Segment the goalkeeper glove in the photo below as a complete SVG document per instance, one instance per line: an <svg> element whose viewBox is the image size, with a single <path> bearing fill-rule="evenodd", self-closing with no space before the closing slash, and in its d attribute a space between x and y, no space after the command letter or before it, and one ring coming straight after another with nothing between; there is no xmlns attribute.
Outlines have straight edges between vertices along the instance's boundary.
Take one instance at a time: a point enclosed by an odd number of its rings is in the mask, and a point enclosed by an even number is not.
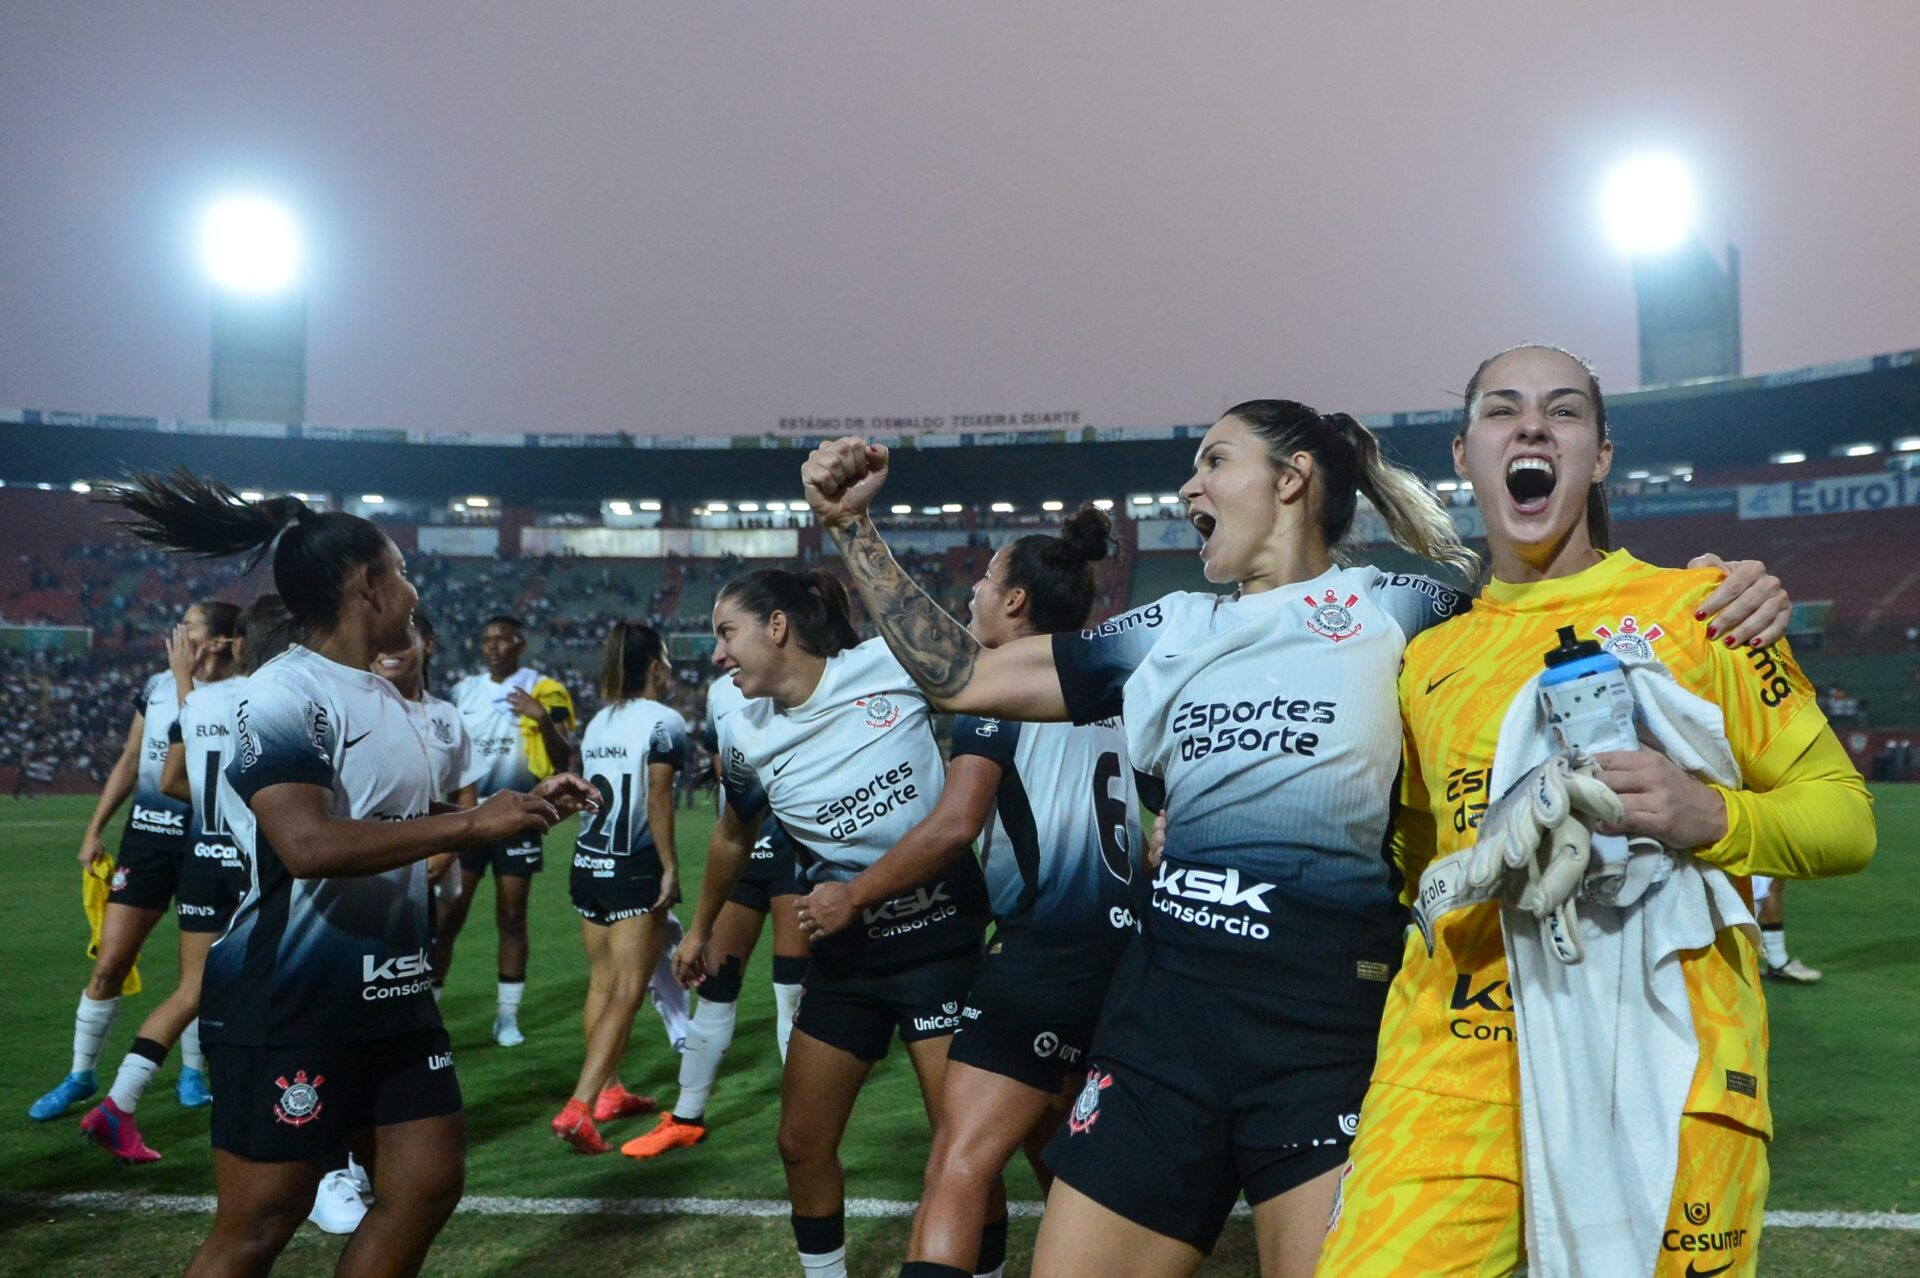
<svg viewBox="0 0 1920 1278"><path fill-rule="evenodd" d="M1500 894L1540 920L1548 946L1562 962L1577 963L1582 959L1574 900L1590 860L1592 826L1599 822L1618 823L1625 815L1618 798L1597 779L1598 768L1584 753L1563 751L1528 772L1485 812L1478 828L1478 838L1468 865L1469 883L1482 890L1500 884Z"/></svg>

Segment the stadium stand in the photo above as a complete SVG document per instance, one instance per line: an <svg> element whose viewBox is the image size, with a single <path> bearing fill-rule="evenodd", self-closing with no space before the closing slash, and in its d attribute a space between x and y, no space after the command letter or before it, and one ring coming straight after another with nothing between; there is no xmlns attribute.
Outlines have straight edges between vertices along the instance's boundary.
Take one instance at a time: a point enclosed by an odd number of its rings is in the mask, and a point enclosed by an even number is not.
<svg viewBox="0 0 1920 1278"><path fill-rule="evenodd" d="M265 589L269 574L170 558L126 541L84 490L129 468L183 465L268 492L300 491L379 519L402 550L440 634L439 683L477 667L476 635L488 615L518 613L534 632L529 661L569 682L589 715L604 630L617 617L643 617L668 633L687 682L677 700L697 718L706 668L708 617L719 585L741 571L777 563L839 564L805 516L786 511L807 439L530 436L498 439L388 431L163 420L0 410L0 525L8 529L0 576L0 786L12 788L26 767L60 790L94 785L119 752L131 689L160 662L159 639L189 600L216 596L246 602ZM1611 484L1617 542L1654 563L1681 564L1702 551L1764 559L1796 596L1795 646L1862 769L1891 777L1909 773L1906 737L1920 726L1920 468L1920 363L1905 351L1819 368L1610 396L1611 430L1634 467ZM938 435L888 441L911 450L888 487L891 540L910 573L956 613L997 545L1058 522L1041 504L1105 499L1114 513L1120 552L1100 566L1096 620L1175 590L1205 590L1192 534L1167 489L1185 475L1202 425L1150 429ZM1371 417L1392 450L1452 496L1464 534L1477 530L1468 495L1452 491L1448 449L1458 410ZM1363 513L1353 558L1393 571L1433 571L1388 543Z"/></svg>

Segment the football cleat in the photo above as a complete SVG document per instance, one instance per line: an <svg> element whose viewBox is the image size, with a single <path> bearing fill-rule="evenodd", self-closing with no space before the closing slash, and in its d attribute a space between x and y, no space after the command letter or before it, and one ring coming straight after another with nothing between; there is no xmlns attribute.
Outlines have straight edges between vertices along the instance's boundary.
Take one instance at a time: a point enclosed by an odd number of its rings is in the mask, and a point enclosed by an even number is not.
<svg viewBox="0 0 1920 1278"><path fill-rule="evenodd" d="M493 1028L493 1038L497 1045L505 1047L513 1047L525 1043L525 1037L517 1023L517 1018L510 1015L497 1015Z"/></svg>
<svg viewBox="0 0 1920 1278"><path fill-rule="evenodd" d="M688 1123L669 1112L663 1115L654 1129L623 1144L620 1152L625 1156L640 1159L655 1157L675 1149L690 1147L704 1140L708 1129L703 1123Z"/></svg>
<svg viewBox="0 0 1920 1278"><path fill-rule="evenodd" d="M159 1162L163 1156L145 1144L138 1129L133 1115L123 1112L109 1097L86 1114L80 1122L80 1130L86 1138L103 1148L118 1161L125 1164L141 1164Z"/></svg>
<svg viewBox="0 0 1920 1278"><path fill-rule="evenodd" d="M336 1170L323 1177L318 1187L315 1200L308 1219L324 1232L336 1235L353 1234L367 1213L368 1207L353 1176L347 1170Z"/></svg>
<svg viewBox="0 0 1920 1278"><path fill-rule="evenodd" d="M1767 979L1780 982L1799 984L1809 984L1818 983L1823 977L1823 973L1795 958L1789 958L1787 962L1781 965L1768 968L1764 974Z"/></svg>
<svg viewBox="0 0 1920 1278"><path fill-rule="evenodd" d="M183 1068L176 1083L176 1094L179 1102L184 1108L193 1109L203 1108L211 1104L212 1097L205 1072L197 1069Z"/></svg>
<svg viewBox="0 0 1920 1278"><path fill-rule="evenodd" d="M593 1104L592 1117L597 1124L653 1112L656 1107L654 1097L632 1094L621 1084L601 1091Z"/></svg>
<svg viewBox="0 0 1920 1278"><path fill-rule="evenodd" d="M600 1136L586 1102L570 1099L566 1106L552 1121L551 1127L556 1137L568 1143L581 1153L596 1154L611 1152L611 1146Z"/></svg>
<svg viewBox="0 0 1920 1278"><path fill-rule="evenodd" d="M98 1090L94 1072L89 1070L70 1073L59 1085L35 1101L29 1109L29 1117L35 1122L47 1122L62 1115L75 1104L93 1095Z"/></svg>

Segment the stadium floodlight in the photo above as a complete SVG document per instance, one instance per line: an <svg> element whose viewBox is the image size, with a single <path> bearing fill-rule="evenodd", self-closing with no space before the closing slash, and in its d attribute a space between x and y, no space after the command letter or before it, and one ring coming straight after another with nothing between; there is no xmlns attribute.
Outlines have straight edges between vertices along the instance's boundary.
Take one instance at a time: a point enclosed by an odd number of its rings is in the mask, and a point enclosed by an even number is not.
<svg viewBox="0 0 1920 1278"><path fill-rule="evenodd" d="M1626 477L1630 480L1643 481L1650 478L1650 471L1642 469L1629 471Z"/></svg>
<svg viewBox="0 0 1920 1278"><path fill-rule="evenodd" d="M250 502L258 502L264 500L265 496L264 492L257 490L242 490L237 494L243 501Z"/></svg>
<svg viewBox="0 0 1920 1278"><path fill-rule="evenodd" d="M765 503L765 509L771 512L785 512L788 508L788 503L782 500L773 500Z"/></svg>
<svg viewBox="0 0 1920 1278"><path fill-rule="evenodd" d="M955 514L962 513L964 509L963 505L959 503L943 503L940 508L940 513L947 514Z"/></svg>
<svg viewBox="0 0 1920 1278"><path fill-rule="evenodd" d="M1042 502L1042 510L1048 512L1058 512L1064 510L1064 502L1057 500L1048 500Z"/></svg>
<svg viewBox="0 0 1920 1278"><path fill-rule="evenodd" d="M1182 499L1177 494L1161 494L1158 499L1159 503L1165 505L1174 505L1181 504Z"/></svg>
<svg viewBox="0 0 1920 1278"><path fill-rule="evenodd" d="M607 503L610 513L623 517L632 515L633 509L630 502L623 500L612 500Z"/></svg>
<svg viewBox="0 0 1920 1278"><path fill-rule="evenodd" d="M1434 486L1436 492L1443 493L1451 493L1459 490L1459 482L1450 480L1438 481Z"/></svg>
<svg viewBox="0 0 1920 1278"><path fill-rule="evenodd" d="M386 499L383 495L376 493L366 493L361 495L360 499L363 504L372 505L383 505Z"/></svg>
<svg viewBox="0 0 1920 1278"><path fill-rule="evenodd" d="M1897 452L1907 452L1920 451L1920 436L1907 436L1898 438L1893 441L1893 449Z"/></svg>
<svg viewBox="0 0 1920 1278"><path fill-rule="evenodd" d="M1879 445L1871 442L1862 442L1846 445L1843 449L1843 455L1847 457L1858 457L1875 455L1881 451Z"/></svg>
<svg viewBox="0 0 1920 1278"><path fill-rule="evenodd" d="M1151 495L1138 494L1130 497L1130 503L1135 506L1147 506L1152 505L1154 500Z"/></svg>
<svg viewBox="0 0 1920 1278"><path fill-rule="evenodd" d="M491 505L491 501L488 497L475 495L466 497L464 503L470 509L488 509Z"/></svg>
<svg viewBox="0 0 1920 1278"><path fill-rule="evenodd" d="M910 505L904 504L895 504L890 507L890 512L895 515L912 515L913 509Z"/></svg>
<svg viewBox="0 0 1920 1278"><path fill-rule="evenodd" d="M201 220L199 244L203 263L211 279L218 287L240 293L262 294L280 292L293 284L299 269L299 237L292 217L283 206L257 196L234 196L217 201L207 209Z"/></svg>
<svg viewBox="0 0 1920 1278"><path fill-rule="evenodd" d="M71 491L78 494L85 494L91 492L91 485L86 481L75 481L69 485Z"/></svg>
<svg viewBox="0 0 1920 1278"><path fill-rule="evenodd" d="M1628 253L1659 253L1676 247L1692 227L1694 208L1692 179L1680 161L1670 154L1652 153L1630 158L1616 167L1607 179L1604 196L1604 214L1609 234L1619 248Z"/></svg>
<svg viewBox="0 0 1920 1278"><path fill-rule="evenodd" d="M659 512L662 508L661 502L654 500L644 500L639 503L639 509L644 512Z"/></svg>
<svg viewBox="0 0 1920 1278"><path fill-rule="evenodd" d="M993 502L990 508L993 513L1007 514L1014 512L1014 507L1012 503L1006 502Z"/></svg>
<svg viewBox="0 0 1920 1278"><path fill-rule="evenodd" d="M1115 503L1110 499L1101 498L1093 500L1092 505L1103 511L1108 511L1112 509Z"/></svg>
<svg viewBox="0 0 1920 1278"><path fill-rule="evenodd" d="M758 513L760 509L759 502L744 501L737 504L737 509L743 513Z"/></svg>
<svg viewBox="0 0 1920 1278"><path fill-rule="evenodd" d="M1804 463L1807 459L1807 455L1804 451L1792 450L1774 452L1770 457L1770 462L1774 464L1793 464Z"/></svg>
<svg viewBox="0 0 1920 1278"><path fill-rule="evenodd" d="M726 513L729 509L728 503L721 501L709 501L706 505L706 513Z"/></svg>

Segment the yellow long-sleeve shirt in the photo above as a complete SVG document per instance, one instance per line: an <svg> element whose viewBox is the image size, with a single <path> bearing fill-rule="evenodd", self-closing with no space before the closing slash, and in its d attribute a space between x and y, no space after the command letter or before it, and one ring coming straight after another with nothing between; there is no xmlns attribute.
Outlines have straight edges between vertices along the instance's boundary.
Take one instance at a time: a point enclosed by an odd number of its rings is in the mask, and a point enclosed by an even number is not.
<svg viewBox="0 0 1920 1278"><path fill-rule="evenodd" d="M1738 875L1757 873L1806 878L1855 872L1871 857L1875 839L1870 796L1814 701L1814 692L1783 643L1764 650L1735 650L1708 638L1693 614L1720 579L1713 572L1658 569L1616 551L1594 567L1568 577L1525 585L1491 582L1471 612L1423 633L1408 646L1400 681L1405 750L1394 854L1410 897L1428 863L1472 845L1487 793L1500 723L1515 694L1536 674L1564 624L1615 647L1645 646L1690 691L1719 706L1745 788L1726 792L1728 833L1699 856ZM1517 1100L1515 1029L1497 906L1485 903L1441 919L1431 956L1417 933L1412 933L1385 1012L1375 1079L1496 1104ZM1729 928L1709 947L1682 958L1701 1054L1686 1109L1720 1114L1770 1135L1765 1014L1757 958L1743 934Z"/></svg>

